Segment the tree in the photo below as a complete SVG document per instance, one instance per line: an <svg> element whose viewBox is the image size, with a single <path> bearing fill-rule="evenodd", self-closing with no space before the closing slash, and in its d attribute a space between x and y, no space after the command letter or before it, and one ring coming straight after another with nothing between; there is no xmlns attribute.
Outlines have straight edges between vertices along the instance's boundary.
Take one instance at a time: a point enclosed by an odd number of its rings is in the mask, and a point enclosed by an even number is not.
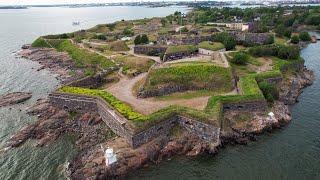
<svg viewBox="0 0 320 180"><path fill-rule="evenodd" d="M134 42L135 45L141 44L141 35L139 35L135 37Z"/></svg>
<svg viewBox="0 0 320 180"><path fill-rule="evenodd" d="M298 44L300 40L298 36L296 35L295 35L291 37L291 43L296 44Z"/></svg>
<svg viewBox="0 0 320 180"><path fill-rule="evenodd" d="M284 32L284 36L288 38L290 38L292 33L291 29L287 28Z"/></svg>
<svg viewBox="0 0 320 180"><path fill-rule="evenodd" d="M298 59L300 55L300 52L298 47L296 46L292 46L293 45L289 46L279 46L277 58L278 57L282 59Z"/></svg>
<svg viewBox="0 0 320 180"><path fill-rule="evenodd" d="M141 42L140 40L141 44L148 44L149 42L148 36L145 34L144 33L141 37Z"/></svg>
<svg viewBox="0 0 320 180"><path fill-rule="evenodd" d="M283 37L284 34L286 29L283 24L281 24L277 26L275 30L277 36L279 37Z"/></svg>
<svg viewBox="0 0 320 180"><path fill-rule="evenodd" d="M223 43L226 49L227 50L231 50L235 48L236 44L236 42L234 38L230 36L228 36L224 39Z"/></svg>
<svg viewBox="0 0 320 180"><path fill-rule="evenodd" d="M308 32L304 31L300 33L299 36L300 40L303 41L310 41L311 39L311 38Z"/></svg>
<svg viewBox="0 0 320 180"><path fill-rule="evenodd" d="M244 65L248 62L249 58L250 58L248 54L244 52L237 52L231 61L233 63L239 65Z"/></svg>

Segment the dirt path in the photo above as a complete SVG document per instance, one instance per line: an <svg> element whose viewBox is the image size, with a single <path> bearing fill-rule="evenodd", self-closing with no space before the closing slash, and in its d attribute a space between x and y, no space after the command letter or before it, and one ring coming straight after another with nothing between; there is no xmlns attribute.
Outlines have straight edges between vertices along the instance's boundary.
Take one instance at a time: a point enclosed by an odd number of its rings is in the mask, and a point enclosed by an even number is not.
<svg viewBox="0 0 320 180"><path fill-rule="evenodd" d="M273 67L272 66L273 63L271 59L269 58L259 58L259 61L264 64L258 68L257 73L259 73L272 70Z"/></svg>
<svg viewBox="0 0 320 180"><path fill-rule="evenodd" d="M144 114L149 114L170 105L181 105L194 108L197 109L204 109L207 104L207 102L209 98L209 96L205 97L199 97L191 99L167 100L169 101L158 101L153 98L148 98L142 99L137 97L133 95L132 90L132 89L136 82L146 77L147 73L143 73L131 79L127 78L128 77L123 78L117 83L107 88L108 91L110 92L119 99L131 105L135 110Z"/></svg>

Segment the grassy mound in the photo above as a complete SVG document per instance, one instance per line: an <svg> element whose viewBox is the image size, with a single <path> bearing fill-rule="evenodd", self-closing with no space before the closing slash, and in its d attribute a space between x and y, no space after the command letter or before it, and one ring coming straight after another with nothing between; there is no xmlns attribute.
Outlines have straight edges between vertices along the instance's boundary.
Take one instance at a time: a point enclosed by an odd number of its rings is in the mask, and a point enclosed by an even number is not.
<svg viewBox="0 0 320 180"><path fill-rule="evenodd" d="M182 63L179 65L175 65L163 68L155 69L151 70L147 78L144 88L147 91L155 91L160 90L166 88L174 87L181 90L199 90L203 89L210 90L215 90L220 92L224 92L232 90L232 77L230 69L226 68L219 67L209 63L196 63L192 64L188 63Z"/></svg>
<svg viewBox="0 0 320 180"><path fill-rule="evenodd" d="M195 52L199 49L196 46L192 45L180 45L176 46L169 46L166 51L166 54L172 54L182 52L186 52L190 53Z"/></svg>
<svg viewBox="0 0 320 180"><path fill-rule="evenodd" d="M199 43L198 47L204 49L208 50L215 51L225 48L223 44L219 42L214 42L204 41L200 43Z"/></svg>
<svg viewBox="0 0 320 180"><path fill-rule="evenodd" d="M114 60L119 63L122 64L123 69L123 73L128 75L130 76L138 74L145 72L147 72L149 69L154 63L154 61L150 59L146 58L138 57L131 55L118 55Z"/></svg>

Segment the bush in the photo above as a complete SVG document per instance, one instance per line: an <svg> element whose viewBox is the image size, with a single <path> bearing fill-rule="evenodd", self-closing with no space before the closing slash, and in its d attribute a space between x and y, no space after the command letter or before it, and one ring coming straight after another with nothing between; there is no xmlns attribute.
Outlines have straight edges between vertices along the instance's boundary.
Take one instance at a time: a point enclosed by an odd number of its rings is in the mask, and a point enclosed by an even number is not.
<svg viewBox="0 0 320 180"><path fill-rule="evenodd" d="M300 40L303 41L310 41L311 39L311 38L309 34L310 33L303 31L305 32L301 32L299 35Z"/></svg>
<svg viewBox="0 0 320 180"><path fill-rule="evenodd" d="M268 102L273 102L279 98L279 93L275 85L273 84L271 84L265 81L263 81L258 84L264 96Z"/></svg>
<svg viewBox="0 0 320 180"><path fill-rule="evenodd" d="M143 44L148 44L149 43L149 39L147 35L145 34L144 33L141 37L141 41L139 41Z"/></svg>
<svg viewBox="0 0 320 180"><path fill-rule="evenodd" d="M249 58L250 58L248 54L244 52L237 52L231 61L231 62L236 64L239 65L244 65L248 62Z"/></svg>
<svg viewBox="0 0 320 180"><path fill-rule="evenodd" d="M291 43L296 44L298 44L300 40L298 36L296 35L295 35L291 37Z"/></svg>
<svg viewBox="0 0 320 180"><path fill-rule="evenodd" d="M227 50L231 50L235 48L236 44L236 42L234 38L230 36L231 37L226 37L228 38L224 39L223 43L226 49Z"/></svg>
<svg viewBox="0 0 320 180"><path fill-rule="evenodd" d="M292 30L288 28L288 30L287 28L284 32L284 36L288 38L290 38L292 33Z"/></svg>
<svg viewBox="0 0 320 180"><path fill-rule="evenodd" d="M288 46L276 45L264 45L262 46L258 46L250 48L249 51L250 54L257 57L270 56L275 56L282 59L298 59L300 55L300 52L298 47L293 45Z"/></svg>
<svg viewBox="0 0 320 180"><path fill-rule="evenodd" d="M296 46L279 46L277 58L278 57L282 59L298 59L300 55L300 52L298 47Z"/></svg>
<svg viewBox="0 0 320 180"><path fill-rule="evenodd" d="M135 37L134 42L135 45L144 44L150 43L149 42L149 40L147 35L145 34L141 35L139 35Z"/></svg>
<svg viewBox="0 0 320 180"><path fill-rule="evenodd" d="M141 35L137 35L139 36L136 36L134 40L134 44L137 45L141 44Z"/></svg>
<svg viewBox="0 0 320 180"><path fill-rule="evenodd" d="M97 34L94 38L101 40L106 40L107 39L105 35L101 34Z"/></svg>
<svg viewBox="0 0 320 180"><path fill-rule="evenodd" d="M127 27L127 29L126 27L123 31L123 34L126 36L133 36L134 34L134 33L131 29Z"/></svg>

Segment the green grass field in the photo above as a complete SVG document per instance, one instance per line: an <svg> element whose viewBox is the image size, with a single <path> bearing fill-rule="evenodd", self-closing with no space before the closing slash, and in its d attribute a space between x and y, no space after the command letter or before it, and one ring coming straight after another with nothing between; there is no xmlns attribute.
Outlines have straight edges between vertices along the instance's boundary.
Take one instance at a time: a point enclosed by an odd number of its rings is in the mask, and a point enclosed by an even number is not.
<svg viewBox="0 0 320 180"><path fill-rule="evenodd" d="M224 68L216 66L210 63L195 63L191 65L188 63L182 63L180 66L176 65L169 67L162 68L156 69L151 70L147 78L144 88L147 90L154 90L168 86L174 85L181 87L186 87L189 89L194 89L201 90L199 89L213 90L221 92L226 92L232 90L232 79L231 72L229 68Z"/></svg>
<svg viewBox="0 0 320 180"><path fill-rule="evenodd" d="M199 43L198 48L207 49L207 50L216 51L224 48L224 45L222 43L216 42L202 41L204 42Z"/></svg>

